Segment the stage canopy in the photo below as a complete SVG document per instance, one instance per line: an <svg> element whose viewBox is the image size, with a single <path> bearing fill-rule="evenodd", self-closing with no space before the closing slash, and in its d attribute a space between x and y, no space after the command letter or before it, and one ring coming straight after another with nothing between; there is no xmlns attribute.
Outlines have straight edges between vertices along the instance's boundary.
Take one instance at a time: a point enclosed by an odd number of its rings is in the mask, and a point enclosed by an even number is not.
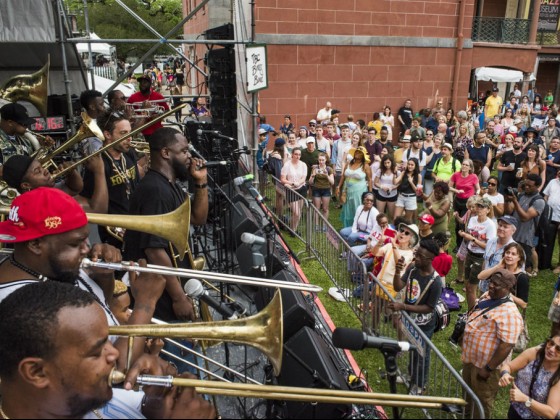
<svg viewBox="0 0 560 420"><path fill-rule="evenodd" d="M523 72L515 70L502 69L498 68L486 67L483 67L476 69L475 74L478 81L508 82L514 83L523 81ZM536 80L533 73L530 75L530 81Z"/></svg>

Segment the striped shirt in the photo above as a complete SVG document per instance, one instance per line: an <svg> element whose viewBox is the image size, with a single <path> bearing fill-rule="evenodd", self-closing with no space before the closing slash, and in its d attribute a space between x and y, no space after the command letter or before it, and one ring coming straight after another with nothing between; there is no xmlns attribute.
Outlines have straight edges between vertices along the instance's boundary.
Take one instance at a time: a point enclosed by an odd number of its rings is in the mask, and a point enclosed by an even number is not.
<svg viewBox="0 0 560 420"><path fill-rule="evenodd" d="M102 407L96 410L101 415L103 419L145 419L145 417L142 413L141 408L142 400L144 396L144 392L129 391L122 389L113 389L113 398ZM95 420L99 418L93 411L89 411L82 419L93 419Z"/></svg>
<svg viewBox="0 0 560 420"><path fill-rule="evenodd" d="M469 315L463 338L462 353L462 362L472 364L479 368L485 367L490 361L501 342L515 344L523 328L523 319L516 305L511 300L495 308L488 311L483 315L479 316L483 309L476 309Z"/></svg>

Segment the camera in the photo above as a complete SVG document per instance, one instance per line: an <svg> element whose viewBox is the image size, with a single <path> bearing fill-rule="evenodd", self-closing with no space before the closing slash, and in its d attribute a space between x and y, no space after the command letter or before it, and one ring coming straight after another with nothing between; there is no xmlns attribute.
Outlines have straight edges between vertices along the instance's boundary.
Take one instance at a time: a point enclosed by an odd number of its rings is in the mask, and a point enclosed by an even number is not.
<svg viewBox="0 0 560 420"><path fill-rule="evenodd" d="M508 187L507 189L508 195L513 196L517 195L517 190L516 188Z"/></svg>
<svg viewBox="0 0 560 420"><path fill-rule="evenodd" d="M464 333L467 321L467 313L463 313L458 316L454 329L449 339L449 341L453 346L457 347L460 340Z"/></svg>

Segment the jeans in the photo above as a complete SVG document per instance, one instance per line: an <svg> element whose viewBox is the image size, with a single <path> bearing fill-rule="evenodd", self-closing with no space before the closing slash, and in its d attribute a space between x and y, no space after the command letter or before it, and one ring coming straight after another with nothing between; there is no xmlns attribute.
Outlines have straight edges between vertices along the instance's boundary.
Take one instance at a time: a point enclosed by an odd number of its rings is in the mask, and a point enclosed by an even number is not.
<svg viewBox="0 0 560 420"><path fill-rule="evenodd" d="M352 232L352 227L348 227L341 229L340 234L343 239L347 242L349 246L353 246L365 243L367 240L367 234L363 232L357 231L359 232Z"/></svg>
<svg viewBox="0 0 560 420"><path fill-rule="evenodd" d="M416 351L414 350L410 352L410 359L409 370L411 377L411 384L415 384L420 388L424 388L428 379L429 374L430 356L430 347L425 344L424 349L425 356L423 357ZM428 325L418 326L431 341L432 336L433 336L436 324L436 315L434 312L432 319Z"/></svg>

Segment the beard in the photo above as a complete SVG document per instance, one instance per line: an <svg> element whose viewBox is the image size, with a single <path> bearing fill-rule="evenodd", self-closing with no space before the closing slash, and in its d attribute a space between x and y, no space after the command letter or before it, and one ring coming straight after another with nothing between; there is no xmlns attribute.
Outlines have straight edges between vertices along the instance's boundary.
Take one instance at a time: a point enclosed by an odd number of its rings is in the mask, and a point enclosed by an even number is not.
<svg viewBox="0 0 560 420"><path fill-rule="evenodd" d="M63 268L58 260L51 257L49 263L54 276L53 280L63 283L74 284L79 276L79 266L73 269L71 268Z"/></svg>
<svg viewBox="0 0 560 420"><path fill-rule="evenodd" d="M96 398L86 399L82 397L78 394L73 394L75 395L70 395L67 399L67 407L69 411L69 418L80 418L84 417L87 413L95 409L99 408L109 401L111 399L106 399Z"/></svg>
<svg viewBox="0 0 560 420"><path fill-rule="evenodd" d="M175 158L173 156L172 161L172 167L175 174L175 176L178 180L183 182L188 180L190 173L189 168L184 164L179 161Z"/></svg>

